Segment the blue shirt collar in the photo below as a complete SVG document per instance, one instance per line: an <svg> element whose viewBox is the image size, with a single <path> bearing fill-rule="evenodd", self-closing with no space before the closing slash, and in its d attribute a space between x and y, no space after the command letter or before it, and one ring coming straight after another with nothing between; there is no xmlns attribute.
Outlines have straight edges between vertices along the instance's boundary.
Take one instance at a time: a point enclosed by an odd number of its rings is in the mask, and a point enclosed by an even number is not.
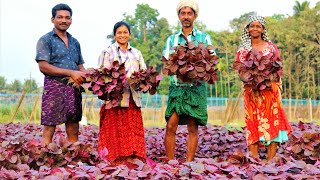
<svg viewBox="0 0 320 180"><path fill-rule="evenodd" d="M57 35L58 36L56 32L55 33L54 28L50 33L51 36ZM72 35L70 33L66 32L69 39L70 37L71 39Z"/></svg>

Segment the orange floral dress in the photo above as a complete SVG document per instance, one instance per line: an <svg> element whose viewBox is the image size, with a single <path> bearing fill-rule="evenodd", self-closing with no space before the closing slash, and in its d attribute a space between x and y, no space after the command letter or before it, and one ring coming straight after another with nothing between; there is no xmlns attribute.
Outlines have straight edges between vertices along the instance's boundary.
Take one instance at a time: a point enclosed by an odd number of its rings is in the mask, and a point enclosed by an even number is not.
<svg viewBox="0 0 320 180"><path fill-rule="evenodd" d="M258 142L262 139L266 142L276 141L280 142L274 139L279 139L279 135L285 133L286 137L291 134L292 130L284 111L281 101L281 84L277 82L272 82L272 88L260 91L254 91L250 88L245 88L243 94L244 98L244 102L246 113L245 119L246 123L246 139L248 146ZM270 53L275 54L275 56L279 56L278 47L274 44L268 41L267 46L264 50L259 52L263 55L267 55ZM250 51L244 48L240 48L237 53L236 60L242 62L244 61ZM281 143L281 137L280 140Z"/></svg>

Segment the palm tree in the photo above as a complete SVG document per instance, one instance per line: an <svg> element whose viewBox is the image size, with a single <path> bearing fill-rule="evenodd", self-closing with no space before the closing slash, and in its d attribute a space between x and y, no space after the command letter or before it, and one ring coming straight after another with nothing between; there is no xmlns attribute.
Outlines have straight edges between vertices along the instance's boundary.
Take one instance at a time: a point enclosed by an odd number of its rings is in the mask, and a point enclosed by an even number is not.
<svg viewBox="0 0 320 180"><path fill-rule="evenodd" d="M294 15L298 16L300 13L301 12L307 9L309 9L310 3L311 2L305 1L300 4L300 2L296 0L296 4L293 6L294 14Z"/></svg>

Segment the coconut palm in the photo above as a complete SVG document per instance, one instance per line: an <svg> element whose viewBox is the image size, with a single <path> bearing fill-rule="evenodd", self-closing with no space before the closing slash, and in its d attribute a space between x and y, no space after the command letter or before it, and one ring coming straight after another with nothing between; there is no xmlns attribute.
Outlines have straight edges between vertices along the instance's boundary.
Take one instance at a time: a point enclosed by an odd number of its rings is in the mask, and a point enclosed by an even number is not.
<svg viewBox="0 0 320 180"><path fill-rule="evenodd" d="M297 15L297 17L300 13L301 12L307 9L309 9L310 3L311 2L305 1L301 3L300 2L296 0L296 4L293 6L294 14L295 15Z"/></svg>

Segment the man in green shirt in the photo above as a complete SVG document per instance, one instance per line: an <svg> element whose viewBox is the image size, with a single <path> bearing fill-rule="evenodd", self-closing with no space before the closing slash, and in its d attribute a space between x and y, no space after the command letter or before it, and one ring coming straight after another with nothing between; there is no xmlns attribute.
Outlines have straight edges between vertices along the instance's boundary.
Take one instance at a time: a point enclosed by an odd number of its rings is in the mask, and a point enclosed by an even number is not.
<svg viewBox="0 0 320 180"><path fill-rule="evenodd" d="M207 99L206 86L205 82L189 83L184 83L175 77L177 76L171 76L170 79L169 96L165 116L167 123L165 137L165 144L166 154L169 159L174 159L175 141L176 141L175 136L178 125L187 125L189 135L187 141L187 149L186 162L193 161L198 143L198 126L205 126L207 123ZM180 44L185 44L187 41L183 38L187 38L189 42L194 41L197 43L201 42L209 46L213 45L211 37L204 32L197 30L193 25L194 22L198 15L199 11L197 2L193 0L182 0L177 6L177 14L182 26L182 29L176 33L169 36L164 49L163 56L169 59L169 55L173 52L171 48Z"/></svg>

